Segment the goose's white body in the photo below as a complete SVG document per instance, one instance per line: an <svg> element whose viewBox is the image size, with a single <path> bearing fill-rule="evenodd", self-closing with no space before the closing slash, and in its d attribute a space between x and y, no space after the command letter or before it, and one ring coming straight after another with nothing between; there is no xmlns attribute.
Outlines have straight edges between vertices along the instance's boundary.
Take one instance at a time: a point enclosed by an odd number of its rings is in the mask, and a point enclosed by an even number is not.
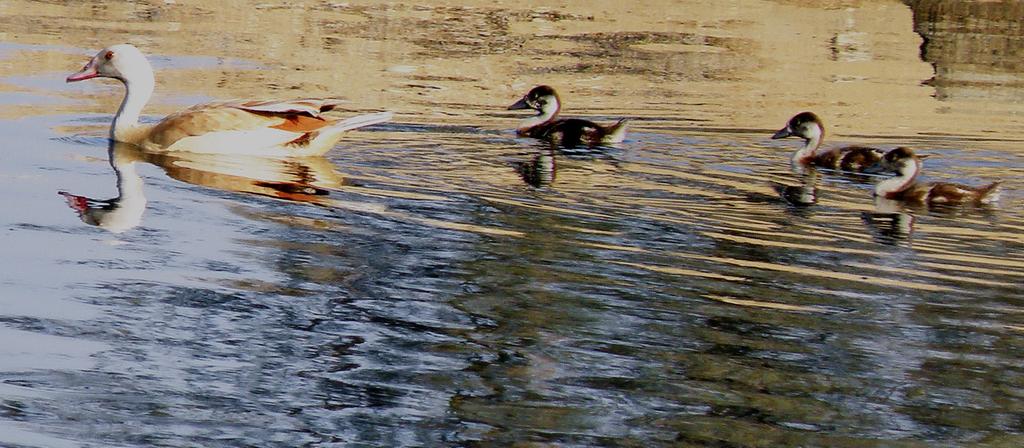
<svg viewBox="0 0 1024 448"><path fill-rule="evenodd" d="M136 145L151 151L175 151L220 154L237 154L279 157L312 156L321 155L332 149L345 131L388 121L393 116L387 112L362 115L343 120L332 119L322 115L341 104L342 100L334 98L308 98L286 101L230 101L198 105L171 115L154 124L140 124L139 119L143 108L152 95L155 85L152 68L143 54L132 45L122 44L103 49L78 72L68 77L66 81L71 82L100 77L107 77L119 80L125 85L126 93L112 124L110 134L112 140Z"/></svg>

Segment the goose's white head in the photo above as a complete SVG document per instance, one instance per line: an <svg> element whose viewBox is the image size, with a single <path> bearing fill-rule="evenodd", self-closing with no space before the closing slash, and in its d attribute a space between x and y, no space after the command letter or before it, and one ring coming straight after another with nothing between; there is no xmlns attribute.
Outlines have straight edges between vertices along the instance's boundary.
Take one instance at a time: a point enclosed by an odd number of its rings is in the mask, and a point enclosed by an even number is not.
<svg viewBox="0 0 1024 448"><path fill-rule="evenodd" d="M114 78L120 80L126 84L136 80L142 81L151 80L153 76L152 69L148 61L141 51L129 44L118 44L100 50L80 71L65 78L67 82L73 82L100 77Z"/></svg>

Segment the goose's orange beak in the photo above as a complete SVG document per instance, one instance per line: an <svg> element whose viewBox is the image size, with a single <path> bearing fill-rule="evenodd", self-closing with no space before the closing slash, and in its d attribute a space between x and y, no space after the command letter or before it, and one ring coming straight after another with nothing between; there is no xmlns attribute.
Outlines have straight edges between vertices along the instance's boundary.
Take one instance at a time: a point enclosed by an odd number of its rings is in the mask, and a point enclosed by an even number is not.
<svg viewBox="0 0 1024 448"><path fill-rule="evenodd" d="M70 75L66 78L66 82L74 82L94 78L99 76L96 65L92 60L84 66L79 72Z"/></svg>

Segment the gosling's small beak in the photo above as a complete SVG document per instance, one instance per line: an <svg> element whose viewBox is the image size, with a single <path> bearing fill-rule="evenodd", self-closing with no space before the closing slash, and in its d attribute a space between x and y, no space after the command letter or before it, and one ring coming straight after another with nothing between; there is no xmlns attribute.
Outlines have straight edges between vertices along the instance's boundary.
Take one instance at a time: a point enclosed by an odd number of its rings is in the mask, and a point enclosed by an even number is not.
<svg viewBox="0 0 1024 448"><path fill-rule="evenodd" d="M772 135L771 139L779 139L788 137L792 135L793 135L788 126L782 129L781 129Z"/></svg>
<svg viewBox="0 0 1024 448"><path fill-rule="evenodd" d="M90 60L79 72L69 75L66 79L66 83L74 82L94 78L99 76L97 69L97 65L94 60Z"/></svg>
<svg viewBox="0 0 1024 448"><path fill-rule="evenodd" d="M531 107L527 102L526 97L524 97L512 105L508 106L507 110L530 109Z"/></svg>

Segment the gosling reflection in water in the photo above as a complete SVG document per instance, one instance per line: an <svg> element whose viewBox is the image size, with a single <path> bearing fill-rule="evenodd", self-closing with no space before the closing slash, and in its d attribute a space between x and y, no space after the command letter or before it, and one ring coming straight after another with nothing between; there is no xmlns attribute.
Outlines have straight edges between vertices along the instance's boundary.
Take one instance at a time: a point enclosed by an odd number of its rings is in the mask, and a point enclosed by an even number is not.
<svg viewBox="0 0 1024 448"><path fill-rule="evenodd" d="M138 226L141 222L147 203L143 190L143 180L136 170L136 162L143 161L160 167L172 178L192 184L224 190L262 195L292 201L325 204L330 191L346 184L343 177L328 160L322 157L308 157L299 159L283 160L255 157L184 153L150 153L128 144L113 142L108 151L109 160L117 179L118 197L105 200L99 200L63 191L58 192L86 224L97 226L113 233L120 233Z"/></svg>
<svg viewBox="0 0 1024 448"><path fill-rule="evenodd" d="M913 215L904 210L905 205L899 201L876 196L874 210L870 212L862 212L861 217L876 241L885 244L894 244L904 240L909 240L912 236L916 219Z"/></svg>
<svg viewBox="0 0 1024 448"><path fill-rule="evenodd" d="M528 162L514 162L514 167L516 171L527 185L537 188L551 185L556 178L557 168L554 151L548 150L538 154Z"/></svg>
<svg viewBox="0 0 1024 448"><path fill-rule="evenodd" d="M818 200L818 190L816 186L818 179L818 174L817 170L813 168L809 168L802 176L800 185L789 185L773 182L772 187L779 195L781 199L789 204L800 207L804 207L816 204Z"/></svg>
<svg viewBox="0 0 1024 448"><path fill-rule="evenodd" d="M774 190L776 194L772 195L759 192L749 192L745 194L746 201L757 203L784 203L794 206L793 210L804 209L817 203L818 197L817 180L818 182L818 173L814 168L810 168L800 176L800 184L796 185L791 185L773 181L768 181L769 186Z"/></svg>

